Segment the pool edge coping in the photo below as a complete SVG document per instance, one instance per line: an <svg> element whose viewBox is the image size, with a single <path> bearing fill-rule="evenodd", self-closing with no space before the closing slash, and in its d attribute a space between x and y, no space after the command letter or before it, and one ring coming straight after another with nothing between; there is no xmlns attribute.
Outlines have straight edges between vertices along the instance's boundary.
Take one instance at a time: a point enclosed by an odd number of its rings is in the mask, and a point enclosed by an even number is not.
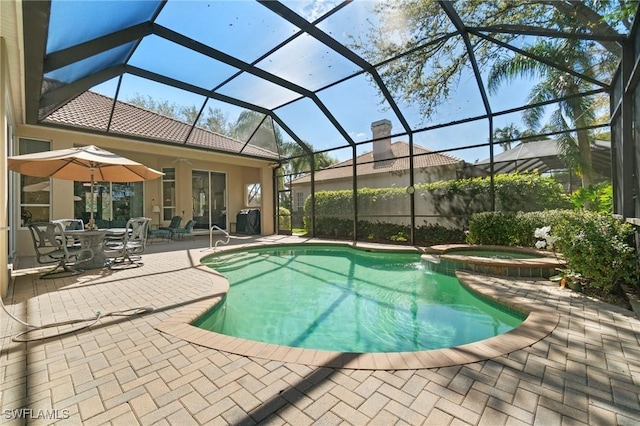
<svg viewBox="0 0 640 426"><path fill-rule="evenodd" d="M466 364L486 360L500 356L531 346L551 333L559 323L560 315L552 309L521 297L511 297L489 282L494 277L459 271L455 273L462 284L471 290L523 313L528 315L521 325L506 333L480 341L449 348L410 352L354 353L299 348L266 343L229 336L198 328L190 324L222 300L221 292L228 292L229 284L225 278L209 269L200 263L195 267L213 281L211 297L178 310L177 314L156 326L157 330L197 345L239 355L289 363L336 368L371 370L404 370L445 367ZM355 248L363 248L362 244L357 246L352 243L309 240L302 244L330 244L343 245ZM364 246L376 250L385 250L394 251L393 247L368 244ZM249 246L274 246L290 244L268 243ZM232 251L246 249L248 244L241 247L233 247L223 251ZM200 253L200 260L212 253Z"/></svg>

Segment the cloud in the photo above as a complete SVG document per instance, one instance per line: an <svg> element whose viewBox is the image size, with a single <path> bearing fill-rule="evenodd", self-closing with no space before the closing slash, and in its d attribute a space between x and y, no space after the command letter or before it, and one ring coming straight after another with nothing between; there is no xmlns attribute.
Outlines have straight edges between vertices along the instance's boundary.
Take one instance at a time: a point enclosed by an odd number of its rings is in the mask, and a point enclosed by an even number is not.
<svg viewBox="0 0 640 426"><path fill-rule="evenodd" d="M299 6L294 9L298 13L305 18L311 22L312 22L319 18L334 8L342 2L335 0L316 0L308 3L306 2L293 2L293 6Z"/></svg>

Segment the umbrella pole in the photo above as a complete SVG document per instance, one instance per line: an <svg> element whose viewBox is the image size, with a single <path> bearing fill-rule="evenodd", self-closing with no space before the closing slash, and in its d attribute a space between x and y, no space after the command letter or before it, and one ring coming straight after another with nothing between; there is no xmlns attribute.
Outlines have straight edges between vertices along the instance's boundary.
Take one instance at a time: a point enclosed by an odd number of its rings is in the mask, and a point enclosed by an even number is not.
<svg viewBox="0 0 640 426"><path fill-rule="evenodd" d="M91 178L90 187L91 198L90 205L90 214L89 229L92 230L94 229L94 169L92 166L90 169L90 180Z"/></svg>

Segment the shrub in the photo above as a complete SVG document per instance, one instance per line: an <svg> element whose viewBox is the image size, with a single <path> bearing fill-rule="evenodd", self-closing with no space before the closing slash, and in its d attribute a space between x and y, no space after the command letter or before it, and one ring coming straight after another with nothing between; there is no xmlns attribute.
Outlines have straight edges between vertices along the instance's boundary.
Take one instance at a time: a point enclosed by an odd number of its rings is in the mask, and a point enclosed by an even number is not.
<svg viewBox="0 0 640 426"><path fill-rule="evenodd" d="M518 234L515 230L517 227L518 222L516 218L516 214L512 212L484 212L472 215L469 221L469 228L466 239L469 244L498 245L512 246L517 245Z"/></svg>
<svg viewBox="0 0 640 426"><path fill-rule="evenodd" d="M572 194L570 198L575 209L582 209L603 213L613 213L613 190L611 182L604 181L586 188L579 188Z"/></svg>
<svg viewBox="0 0 640 426"><path fill-rule="evenodd" d="M469 227L466 239L467 243L472 244L497 245L528 247L534 247L536 240L534 236L535 229L550 225L553 230L568 217L574 216L576 212L569 210L545 210L547 211L523 212L485 212L472 215L469 221Z"/></svg>
<svg viewBox="0 0 640 426"><path fill-rule="evenodd" d="M475 178L416 184L416 196L423 208L430 208L443 218L441 225L416 225L416 244L437 244L447 242L464 242L462 231L467 225L467 221L472 213L490 210L490 179L487 177ZM495 176L496 203L502 210L511 212L555 208L567 208L571 206L568 198L563 192L562 186L550 177L542 176L536 173L515 173ZM343 238L352 238L354 225L352 216L353 204L353 190L316 191L315 198L315 235L320 237ZM358 212L374 212L381 215L398 216L409 214L409 200L404 188L363 188L358 191ZM408 219L402 224L390 223L386 221L358 221L358 234L360 238L376 241L386 241L401 242L405 239L409 240L410 232L406 223ZM307 231L311 231L311 198L307 197L304 208L304 226ZM518 239L509 244L520 244Z"/></svg>
<svg viewBox="0 0 640 426"><path fill-rule="evenodd" d="M637 285L636 276L638 272L638 258L634 248L630 243L633 233L633 227L627 223L610 215L584 211L575 213L575 217L567 218L552 231L557 238L557 248L564 256L571 270L578 272L587 279L588 285L602 289L606 293L619 293L622 284L628 284Z"/></svg>
<svg viewBox="0 0 640 426"><path fill-rule="evenodd" d="M534 247L537 239L533 236L536 228L551 226L551 234L556 238L555 247L564 257L570 270L586 278L590 285L600 288L606 293L614 293L619 291L622 283L637 285L636 278L638 271L638 258L632 242L633 230L631 225L611 215L586 211L552 210L540 212L514 213L488 212L472 215L466 242L473 244L500 245L510 245L528 247Z"/></svg>
<svg viewBox="0 0 640 426"><path fill-rule="evenodd" d="M289 210L283 207L279 207L278 210L278 217L279 229L286 230L292 229L291 228L291 214Z"/></svg>
<svg viewBox="0 0 640 426"><path fill-rule="evenodd" d="M512 212L525 211L534 211L552 209L568 209L572 207L569 198L564 192L562 185L549 176L540 176L537 172L531 173L516 173L507 174L498 174L494 176L496 210ZM436 202L440 215L457 215L466 216L473 213L492 210L490 194L491 184L490 177L473 178L445 181L416 185L416 190L429 192Z"/></svg>

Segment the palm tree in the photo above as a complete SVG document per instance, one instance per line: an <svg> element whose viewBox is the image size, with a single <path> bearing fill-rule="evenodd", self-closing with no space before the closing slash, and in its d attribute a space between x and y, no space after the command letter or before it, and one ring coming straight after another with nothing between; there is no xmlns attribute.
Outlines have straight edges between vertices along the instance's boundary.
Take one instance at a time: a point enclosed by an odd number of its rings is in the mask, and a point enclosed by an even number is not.
<svg viewBox="0 0 640 426"><path fill-rule="evenodd" d="M537 133L531 129L529 129L522 131L519 128L515 123L511 123L504 127L494 129L493 136L493 140L497 143L506 151L512 148L512 143L518 140L522 141L522 139L526 138L530 138Z"/></svg>
<svg viewBox="0 0 640 426"><path fill-rule="evenodd" d="M290 175L293 179L311 171L311 158L307 152L296 142L286 142L281 145L281 156L285 158L289 158L285 165L285 173ZM325 168L337 163L337 160L331 157L327 153L321 152L323 153L314 153L314 169L317 170ZM312 147L308 144L307 145L312 151Z"/></svg>
<svg viewBox="0 0 640 426"><path fill-rule="evenodd" d="M513 57L496 61L489 74L488 85L489 91L494 93L501 83L520 77L537 77L542 80L533 87L528 96L528 102L532 104L563 98L583 92L589 87L584 81L565 72L528 57L517 55ZM557 102L557 107L551 114L550 127L557 131L566 131L557 139L568 166L578 172L582 178L582 185L587 186L593 182L593 173L589 135L587 130L577 130L577 140L568 130L572 128L583 129L594 121L594 109L593 100L586 97L576 97ZM577 40L539 41L526 50L538 56L573 69L590 77L594 76L596 67L592 63L587 46ZM536 107L525 110L524 121L532 128L539 128L544 114L544 107Z"/></svg>
<svg viewBox="0 0 640 426"><path fill-rule="evenodd" d="M512 143L520 137L521 133L518 127L513 123L512 123L504 127L494 129L493 140L497 142L505 151L511 149Z"/></svg>
<svg viewBox="0 0 640 426"><path fill-rule="evenodd" d="M260 147L269 150L273 152L277 152L277 148L282 142L282 135L278 128L274 128L272 120L261 113L250 110L243 110L240 114L236 122L231 131L231 136L239 140L246 142L248 141L251 145Z"/></svg>

